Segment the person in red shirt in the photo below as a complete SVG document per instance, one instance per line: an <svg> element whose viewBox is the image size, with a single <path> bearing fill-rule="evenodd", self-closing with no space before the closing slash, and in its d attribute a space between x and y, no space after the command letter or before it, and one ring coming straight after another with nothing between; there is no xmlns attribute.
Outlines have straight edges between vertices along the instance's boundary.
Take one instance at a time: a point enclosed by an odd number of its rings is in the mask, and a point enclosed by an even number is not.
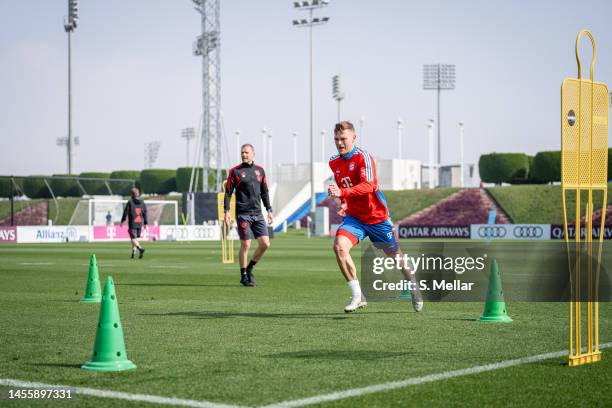
<svg viewBox="0 0 612 408"><path fill-rule="evenodd" d="M368 236L377 248L383 249L387 256L402 255L388 210L386 200L378 185L375 160L367 151L356 146L356 132L351 122L344 121L335 125L334 134L335 144L339 154L332 157L329 163L336 182L328 187L328 196L340 199L341 204L339 214L343 216L343 222L338 228L334 242L334 252L341 272L347 281L352 293L351 302L343 309L348 313L368 305L362 296L355 265L350 254L350 249ZM406 265L403 270L404 274L413 284L412 305L417 312L422 310L423 302L414 277Z"/></svg>

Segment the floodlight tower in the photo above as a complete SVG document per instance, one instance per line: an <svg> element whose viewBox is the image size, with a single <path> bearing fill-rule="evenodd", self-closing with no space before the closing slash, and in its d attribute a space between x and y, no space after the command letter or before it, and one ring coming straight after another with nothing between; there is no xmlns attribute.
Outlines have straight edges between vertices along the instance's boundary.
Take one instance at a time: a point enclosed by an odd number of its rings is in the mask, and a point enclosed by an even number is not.
<svg viewBox="0 0 612 408"><path fill-rule="evenodd" d="M221 187L221 132L220 117L221 103L220 48L220 0L192 0L196 10L201 16L201 24L202 34L194 41L193 51L194 55L202 57L203 88L202 127L201 133L203 162L202 191L208 192L208 170L216 166L216 185L215 190L219 191Z"/></svg>
<svg viewBox="0 0 612 408"><path fill-rule="evenodd" d="M67 149L68 174L72 174L73 157L72 152L74 141L72 133L72 95L71 72L71 34L76 29L78 21L78 0L68 0L68 18L64 20L64 28L68 36L68 134L66 143Z"/></svg>
<svg viewBox="0 0 612 408"><path fill-rule="evenodd" d="M423 89L428 90L437 90L437 119L436 123L437 129L437 163L441 165L441 131L440 108L440 94L441 90L453 90L455 86L455 64L439 64L427 64L423 65Z"/></svg>
<svg viewBox="0 0 612 408"><path fill-rule="evenodd" d="M313 17L313 10L319 8L325 7L329 4L329 0L305 0L301 1L294 1L294 6L296 10L308 11L309 15L308 19L293 20L293 27L309 27L309 76L310 110L310 124L309 128L310 138L310 172L311 186L310 215L311 219L314 220L316 208L314 165L315 160L314 153L314 147L313 98L313 26L322 25L329 21L329 17Z"/></svg>
<svg viewBox="0 0 612 408"><path fill-rule="evenodd" d="M195 134L195 129L192 127L188 127L190 128L186 128L182 129L181 133L181 137L185 139L186 141L186 145L187 151L186 150L187 157L186 155L187 162L186 160L186 165L189 166L189 144L190 140L194 139L196 135Z"/></svg>
<svg viewBox="0 0 612 408"><path fill-rule="evenodd" d="M341 101L345 96L344 92L342 92L340 84L340 74L333 76L332 81L332 94L333 98L337 101L338 107L338 111L337 120L338 124L341 120L341 114L340 107Z"/></svg>

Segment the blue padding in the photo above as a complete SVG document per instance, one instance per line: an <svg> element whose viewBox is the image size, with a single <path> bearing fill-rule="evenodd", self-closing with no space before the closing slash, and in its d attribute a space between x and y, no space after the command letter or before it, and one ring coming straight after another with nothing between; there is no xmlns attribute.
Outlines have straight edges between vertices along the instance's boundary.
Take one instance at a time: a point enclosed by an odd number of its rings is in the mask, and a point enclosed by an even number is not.
<svg viewBox="0 0 612 408"><path fill-rule="evenodd" d="M304 204L300 206L297 210L288 217L286 221L288 225L296 221L301 219L307 215L309 211L310 207L310 198ZM323 202L328 195L325 191L321 193L315 193L315 200L317 205ZM274 232L282 232L282 223L274 229Z"/></svg>

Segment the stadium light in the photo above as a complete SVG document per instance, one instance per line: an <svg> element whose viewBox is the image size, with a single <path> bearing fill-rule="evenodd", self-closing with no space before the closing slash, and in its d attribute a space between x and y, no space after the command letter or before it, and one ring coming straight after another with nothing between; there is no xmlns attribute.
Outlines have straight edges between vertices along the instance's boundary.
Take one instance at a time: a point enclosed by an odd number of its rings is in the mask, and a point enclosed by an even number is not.
<svg viewBox="0 0 612 408"><path fill-rule="evenodd" d="M68 174L72 174L73 160L73 149L74 139L72 135L72 92L71 69L71 34L76 29L78 20L78 0L68 0L68 18L64 20L64 28L68 36L68 133L66 145L67 149Z"/></svg>
<svg viewBox="0 0 612 408"><path fill-rule="evenodd" d="M440 107L440 92L443 90L453 90L455 87L455 64L427 64L423 65L423 90L437 90L437 163L441 164L441 130Z"/></svg>
<svg viewBox="0 0 612 408"><path fill-rule="evenodd" d="M338 107L338 113L337 122L341 122L341 115L340 106L341 100L343 100L345 96L341 89L340 82L340 74L333 76L332 81L332 94L333 98L337 101Z"/></svg>
<svg viewBox="0 0 612 408"><path fill-rule="evenodd" d="M56 140L56 145L61 147L63 146L67 146L68 144L68 137L58 137ZM73 145L75 146L79 146L80 144L80 140L79 136L74 136L73 139Z"/></svg>
<svg viewBox="0 0 612 408"><path fill-rule="evenodd" d="M434 120L429 118L428 125L428 142L429 147L428 152L429 159L428 184L428 188L433 190L433 155L434 145L433 132Z"/></svg>
<svg viewBox="0 0 612 408"><path fill-rule="evenodd" d="M463 188L464 186L464 123L463 121L459 121L458 125L459 125L460 147L460 187Z"/></svg>
<svg viewBox="0 0 612 408"><path fill-rule="evenodd" d="M186 155L187 153L186 160L186 165L189 166L189 144L190 140L194 139L196 135L195 133L195 129L192 127L188 127L190 128L186 128L182 129L181 133L181 137L185 139L186 141Z"/></svg>
<svg viewBox="0 0 612 408"><path fill-rule="evenodd" d="M402 138L403 120L399 117L397 121L398 141L398 154L400 161L402 158Z"/></svg>
<svg viewBox="0 0 612 408"><path fill-rule="evenodd" d="M159 152L160 148L160 141L154 141L153 142L145 143L145 168L152 168L158 157Z"/></svg>
<svg viewBox="0 0 612 408"><path fill-rule="evenodd" d="M295 9L308 11L309 15L308 19L293 20L293 26L298 28L309 27L309 82L310 104L310 125L309 129L310 137L310 175L311 187L310 210L310 217L314 222L316 207L314 164L314 136L313 129L314 125L313 112L313 37L313 26L326 24L329 20L329 17L317 18L313 18L313 10L319 8L325 7L329 4L329 0L306 0L302 1L294 1L294 5Z"/></svg>

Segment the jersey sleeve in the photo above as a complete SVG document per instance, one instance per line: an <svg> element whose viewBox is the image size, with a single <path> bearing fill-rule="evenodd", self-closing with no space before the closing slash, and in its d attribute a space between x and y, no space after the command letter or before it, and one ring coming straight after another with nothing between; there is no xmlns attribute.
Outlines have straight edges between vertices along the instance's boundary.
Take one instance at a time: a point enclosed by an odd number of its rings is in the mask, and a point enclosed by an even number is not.
<svg viewBox="0 0 612 408"><path fill-rule="evenodd" d="M129 210L130 205L131 201L128 201L125 206L124 209L121 220L121 223L124 223L126 220L128 216Z"/></svg>
<svg viewBox="0 0 612 408"><path fill-rule="evenodd" d="M265 172L262 167L261 171L262 173L262 178L260 184L260 192L261 198L265 207L268 212L272 212L272 208L270 203L268 186L267 183L267 178L265 174Z"/></svg>
<svg viewBox="0 0 612 408"><path fill-rule="evenodd" d="M232 169L231 169L228 174L228 178L226 184L224 199L224 211L227 212L230 210L230 204L231 196L235 188L234 174L234 170Z"/></svg>
<svg viewBox="0 0 612 408"><path fill-rule="evenodd" d="M376 181L371 156L365 152L363 154L359 154L359 158L356 163L359 170L359 183L351 187L345 188L341 188L343 197L351 197L365 195L373 192L376 188Z"/></svg>

